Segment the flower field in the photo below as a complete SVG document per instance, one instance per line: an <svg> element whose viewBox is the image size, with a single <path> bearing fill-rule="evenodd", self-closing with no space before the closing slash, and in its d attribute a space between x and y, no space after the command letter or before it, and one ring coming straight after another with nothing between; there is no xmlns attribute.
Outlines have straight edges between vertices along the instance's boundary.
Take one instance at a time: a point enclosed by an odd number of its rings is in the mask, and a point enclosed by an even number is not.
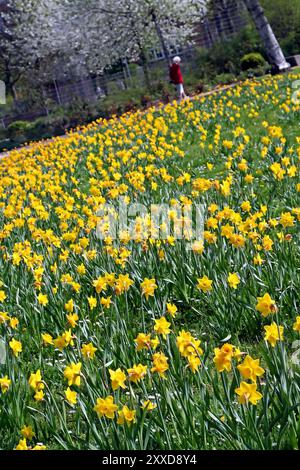
<svg viewBox="0 0 300 470"><path fill-rule="evenodd" d="M12 449L298 449L300 440L300 336L300 255L299 251L300 195L299 165L300 157L300 105L292 100L292 83L300 77L295 73L245 83L219 93L95 123L50 143L40 143L31 148L15 151L0 161L0 339L0 448ZM155 225L147 213L135 218L130 231L124 230L115 238L109 235L112 221L118 219L117 209L120 196L128 203L137 202L147 207L153 204L167 204L172 227L166 238L158 235L165 223ZM172 208L196 205L204 208L204 237L189 240L189 221ZM110 203L110 214L101 215L98 209ZM179 237L174 226L183 228L183 237Z"/></svg>

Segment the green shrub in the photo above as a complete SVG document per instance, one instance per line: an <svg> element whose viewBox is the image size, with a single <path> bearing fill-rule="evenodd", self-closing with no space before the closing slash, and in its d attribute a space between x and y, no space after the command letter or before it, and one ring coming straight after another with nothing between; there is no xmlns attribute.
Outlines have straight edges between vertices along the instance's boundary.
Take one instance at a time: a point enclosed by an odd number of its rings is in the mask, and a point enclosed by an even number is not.
<svg viewBox="0 0 300 470"><path fill-rule="evenodd" d="M237 80L235 75L230 73L224 73L217 75L214 79L214 83L217 85L226 85L234 82Z"/></svg>
<svg viewBox="0 0 300 470"><path fill-rule="evenodd" d="M31 123L23 121L15 121L8 126L6 132L7 138L14 144L22 144L26 142L28 138L28 133L30 132L31 124Z"/></svg>
<svg viewBox="0 0 300 470"><path fill-rule="evenodd" d="M32 122L26 132L27 140L37 140L49 138L53 135L55 134L53 126L51 125L50 124L47 117L41 117Z"/></svg>
<svg viewBox="0 0 300 470"><path fill-rule="evenodd" d="M261 77L271 72L271 66L268 64L266 64L266 65L258 67L254 69L249 69L241 73L239 78L246 78Z"/></svg>
<svg viewBox="0 0 300 470"><path fill-rule="evenodd" d="M251 53L254 49L259 53L263 53L260 39L257 32L253 26L249 25L231 38L217 42L209 49L196 49L194 64L197 77L203 80L210 81L217 75L224 74L231 74L238 75L241 71L241 60L245 55Z"/></svg>
<svg viewBox="0 0 300 470"><path fill-rule="evenodd" d="M286 56L292 56L298 54L299 54L300 48L300 25L298 31L290 31L285 37L281 39L280 44Z"/></svg>
<svg viewBox="0 0 300 470"><path fill-rule="evenodd" d="M64 130L68 128L70 123L69 118L66 111L63 107L57 107L55 111L56 112L51 113L46 119L47 124L53 131L54 135L64 132Z"/></svg>
<svg viewBox="0 0 300 470"><path fill-rule="evenodd" d="M10 138L12 137L25 135L28 130L31 124L25 121L15 121L8 126L7 131L8 135Z"/></svg>
<svg viewBox="0 0 300 470"><path fill-rule="evenodd" d="M114 114L121 114L135 109L140 106L142 96L147 94L146 90L142 87L138 88L136 87L124 90L116 89L115 93L107 96L98 103L97 112L98 116L104 117L108 117Z"/></svg>
<svg viewBox="0 0 300 470"><path fill-rule="evenodd" d="M251 69L255 69L263 66L267 63L266 62L264 58L260 53L256 52L252 52L243 56L241 60L241 67L243 71Z"/></svg>

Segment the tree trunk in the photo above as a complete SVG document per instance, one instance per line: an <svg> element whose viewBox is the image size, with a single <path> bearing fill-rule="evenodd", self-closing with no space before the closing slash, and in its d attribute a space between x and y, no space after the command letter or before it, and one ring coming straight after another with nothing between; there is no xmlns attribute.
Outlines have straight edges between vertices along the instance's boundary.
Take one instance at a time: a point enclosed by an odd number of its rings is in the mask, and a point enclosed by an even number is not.
<svg viewBox="0 0 300 470"><path fill-rule="evenodd" d="M221 15L225 20L225 29L226 33L233 34L235 31L235 27L231 16L232 12L233 14L237 13L234 11L233 13L233 5L229 4L226 1L222 0L220 1L221 5Z"/></svg>
<svg viewBox="0 0 300 470"><path fill-rule="evenodd" d="M152 89L150 77L148 65L148 60L146 52L142 43L141 40L140 36L135 26L134 17L131 17L131 23L133 32L139 51L143 69L146 86L149 92L151 93Z"/></svg>
<svg viewBox="0 0 300 470"><path fill-rule="evenodd" d="M169 69L170 61L170 57L169 50L166 44L160 25L155 12L153 11L152 10L151 17L152 15L152 20L154 23L155 27L161 46L164 53L165 59Z"/></svg>
<svg viewBox="0 0 300 470"><path fill-rule="evenodd" d="M14 80L12 76L10 65L8 61L9 60L5 60L5 79L6 89L7 95L11 95L13 99L14 106L17 110L18 108L18 99L17 92L15 86L19 78L18 76L15 80Z"/></svg>
<svg viewBox="0 0 300 470"><path fill-rule="evenodd" d="M276 66L280 72L287 69L291 66L286 60L279 44L270 25L258 0L243 0L260 35L266 51L268 57L271 64Z"/></svg>
<svg viewBox="0 0 300 470"><path fill-rule="evenodd" d="M211 48L214 43L214 41L211 32L210 23L206 16L203 21L203 24L205 32L205 46L209 48Z"/></svg>
<svg viewBox="0 0 300 470"><path fill-rule="evenodd" d="M223 31L221 17L220 13L217 13L215 16L214 20L217 32L220 39L225 35L223 35Z"/></svg>
<svg viewBox="0 0 300 470"><path fill-rule="evenodd" d="M138 40L138 44L140 52L140 57L142 64L144 74L145 82L147 88L149 92L152 92L152 88L151 83L149 71L148 64L147 56L145 51L140 42Z"/></svg>

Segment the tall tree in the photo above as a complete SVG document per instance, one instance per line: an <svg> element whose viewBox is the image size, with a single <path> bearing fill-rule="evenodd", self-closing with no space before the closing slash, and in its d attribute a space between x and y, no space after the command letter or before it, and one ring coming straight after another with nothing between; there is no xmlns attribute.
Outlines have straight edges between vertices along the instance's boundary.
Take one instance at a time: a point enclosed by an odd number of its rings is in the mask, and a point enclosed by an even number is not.
<svg viewBox="0 0 300 470"><path fill-rule="evenodd" d="M143 65L146 77L148 76L147 65L147 53L149 49L158 47L163 50L167 62L169 63L170 49L172 45L186 42L194 33L194 25L199 19L199 6L204 1L194 0L140 0L76 0L72 2L64 0L65 4L74 12L70 15L74 23L80 21L80 35L83 40L83 31L85 31L85 45L82 41L82 50L88 48L86 55L92 67L101 67L103 60L112 63L121 57L126 57L130 60L134 60L140 57Z"/></svg>
<svg viewBox="0 0 300 470"><path fill-rule="evenodd" d="M286 60L283 53L281 48L271 27L258 0L243 0L249 12L258 31L260 35L265 48L266 53L271 64L277 67L279 71L283 71L289 68L290 66Z"/></svg>
<svg viewBox="0 0 300 470"><path fill-rule="evenodd" d="M69 46L64 40L62 32L62 16L60 13L59 0L8 0L0 15L0 58L1 74L6 84L8 90L16 100L15 84L24 76L37 83L41 77L45 76L50 77L55 63L63 54Z"/></svg>
<svg viewBox="0 0 300 470"><path fill-rule="evenodd" d="M270 24L264 13L264 11L259 0L208 0L207 3L208 11L212 11L217 12L222 10L222 14L226 14L226 10L230 15L234 10L234 6L244 5L248 11L261 38L265 51L269 61L272 65L276 66L279 71L284 71L290 67L285 58L281 48Z"/></svg>
<svg viewBox="0 0 300 470"><path fill-rule="evenodd" d="M144 3L144 15L149 18L156 33L158 44L164 53L165 59L168 63L170 59L170 46L177 44L183 44L191 40L195 34L195 26L199 21L201 13L206 2L205 0L198 1L192 0L166 0L162 2L161 0L141 0L141 4Z"/></svg>

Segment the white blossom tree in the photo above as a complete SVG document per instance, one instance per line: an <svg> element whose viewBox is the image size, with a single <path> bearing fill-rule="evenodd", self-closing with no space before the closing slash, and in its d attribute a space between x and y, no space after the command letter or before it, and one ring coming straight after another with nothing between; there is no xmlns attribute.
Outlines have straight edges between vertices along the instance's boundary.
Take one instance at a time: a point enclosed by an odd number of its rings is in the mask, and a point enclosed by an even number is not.
<svg viewBox="0 0 300 470"><path fill-rule="evenodd" d="M57 0L7 0L5 7L0 13L0 60L3 77L9 92L16 98L15 85L21 77L26 76L37 83L44 76L50 77L56 61L64 55L68 56L68 46L63 39L61 25L63 20L62 11Z"/></svg>
<svg viewBox="0 0 300 470"><path fill-rule="evenodd" d="M199 21L200 13L200 7L204 2L197 0L136 0L65 0L64 5L69 14L72 26L69 30L69 37L79 39L81 52L84 56L90 69L97 72L105 65L114 63L121 58L127 58L132 61L140 57L144 70L147 84L150 85L150 81L147 63L147 52L152 48L160 47L164 52L166 60L169 65L170 46L186 42L192 38L195 32L194 25Z"/></svg>

